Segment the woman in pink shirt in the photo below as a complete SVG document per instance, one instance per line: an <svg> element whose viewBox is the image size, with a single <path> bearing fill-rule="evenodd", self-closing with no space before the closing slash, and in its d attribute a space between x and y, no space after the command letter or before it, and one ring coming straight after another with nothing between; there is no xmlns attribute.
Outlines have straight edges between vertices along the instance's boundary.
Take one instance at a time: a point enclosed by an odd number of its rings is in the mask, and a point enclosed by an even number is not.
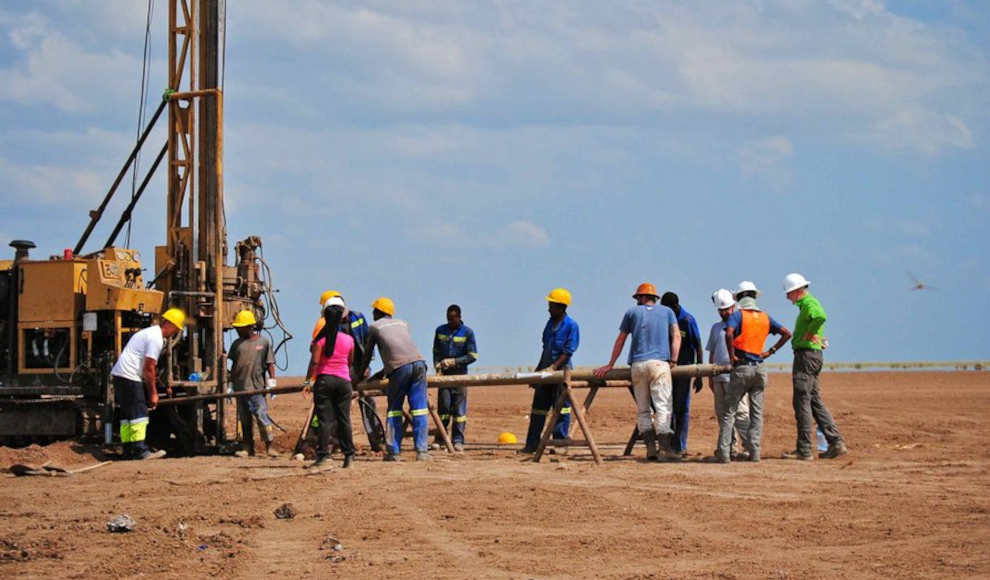
<svg viewBox="0 0 990 580"><path fill-rule="evenodd" d="M308 467L313 470L330 468L330 442L332 425L336 424L336 434L339 446L344 455L343 467L348 468L353 464L355 451L350 416L350 406L353 392L349 368L353 365L354 339L349 335L338 330L345 310L344 301L337 296L325 301L323 311L325 325L311 343L311 358L306 377L316 376L316 382L312 389L316 415L318 419L318 435L317 460Z"/></svg>

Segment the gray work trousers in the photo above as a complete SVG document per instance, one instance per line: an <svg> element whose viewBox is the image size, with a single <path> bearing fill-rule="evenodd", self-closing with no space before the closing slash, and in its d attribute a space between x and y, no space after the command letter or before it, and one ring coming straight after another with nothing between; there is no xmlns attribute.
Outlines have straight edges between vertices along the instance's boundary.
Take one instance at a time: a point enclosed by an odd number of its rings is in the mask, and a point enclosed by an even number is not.
<svg viewBox="0 0 990 580"><path fill-rule="evenodd" d="M744 395L739 402L737 410L734 416L734 428L739 437L744 449L748 449L749 444L750 416L748 396ZM712 389L715 409L715 415L719 423L722 415L726 412L728 381L714 381ZM731 443L730 452L734 453L736 450L736 444L735 437L730 438Z"/></svg>
<svg viewBox="0 0 990 580"><path fill-rule="evenodd" d="M719 436L716 457L723 460L729 459L736 413L743 397L748 395L750 406L750 423L747 450L754 461L760 460L761 443L763 428L763 413L764 393L767 383L767 371L762 363L757 365L741 364L733 368L727 390L724 411L719 418Z"/></svg>
<svg viewBox="0 0 990 580"><path fill-rule="evenodd" d="M813 454L815 447L815 423L820 428L828 442L830 447L843 440L830 413L820 396L819 377L823 363L822 351L807 349L795 349L792 372L793 386L793 405L797 426L797 442L796 449L798 454L806 456Z"/></svg>

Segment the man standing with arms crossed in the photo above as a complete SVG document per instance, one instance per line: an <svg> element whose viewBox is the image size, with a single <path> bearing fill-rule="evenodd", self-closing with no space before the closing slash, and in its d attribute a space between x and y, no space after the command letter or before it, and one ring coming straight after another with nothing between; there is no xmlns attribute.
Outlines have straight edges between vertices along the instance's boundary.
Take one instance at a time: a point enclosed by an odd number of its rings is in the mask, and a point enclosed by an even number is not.
<svg viewBox="0 0 990 580"><path fill-rule="evenodd" d="M178 308L171 308L164 313L160 323L135 333L129 340L111 371L115 399L120 419L120 435L125 459L149 460L163 458L167 453L163 450L152 452L145 443L150 411L157 407L159 399L157 392L157 362L164 347L164 341L181 333L185 324L186 314Z"/></svg>
<svg viewBox="0 0 990 580"><path fill-rule="evenodd" d="M763 361L777 352L791 337L790 331L760 309L756 303L760 292L751 281L742 281L734 294L740 308L727 319L726 344L733 370L730 375L727 406L720 420L719 440L714 462L727 463L731 460L729 451L733 430L734 417L743 396L749 395L751 419L749 437L749 447L750 461L757 462L761 461L761 443L763 428L763 407L764 393L767 383L767 373ZM780 339L768 351L764 351L766 339L769 334L780 335Z"/></svg>
<svg viewBox="0 0 990 580"><path fill-rule="evenodd" d="M699 327L695 318L679 304L679 297L674 292L666 292L660 300L661 304L671 309L676 316L681 343L679 355L674 359L677 365L703 364L703 352ZM673 418L672 422L674 434L672 444L674 451L684 457L687 453L687 449L692 381L691 377L672 378ZM694 377L694 393L700 392L703 384L701 377Z"/></svg>
<svg viewBox="0 0 990 580"><path fill-rule="evenodd" d="M461 317L461 308L455 304L451 304L446 311L447 323L438 327L435 332L433 348L433 361L437 372L446 375L467 375L467 366L478 360L477 347L474 333L472 329L463 324ZM460 452L464 450L466 423L467 399L467 387L438 389L438 411L445 429L452 424L451 440L455 451ZM435 450L440 448L439 436L434 445Z"/></svg>
<svg viewBox="0 0 990 580"><path fill-rule="evenodd" d="M792 341L794 359L792 371L793 389L793 404L797 426L797 449L783 454L784 459L810 460L814 459L815 423L820 428L829 444L828 450L819 456L824 459L831 459L846 454L848 450L829 411L820 397L819 375L823 364L824 340L822 336L827 315L819 302L808 290L810 282L797 272L785 276L783 286L787 299L799 308Z"/></svg>
<svg viewBox="0 0 990 580"><path fill-rule="evenodd" d="M729 366L730 361L725 338L726 322L735 309L735 301L732 292L726 289L721 289L713 293L712 300L721 319L712 326L706 348L709 353L709 364ZM749 460L749 454L746 450L749 446L748 441L750 421L748 395L744 395L740 401L735 416L734 429L743 443L743 454L737 454L735 435L731 438L730 459L735 460ZM727 391L730 378L729 372L708 378L709 387L713 394L716 418L720 418L724 414L727 400Z"/></svg>
<svg viewBox="0 0 990 580"><path fill-rule="evenodd" d="M601 379L610 371L622 352L627 336L633 336L628 359L631 369L634 396L638 406L637 427L647 447L647 460L660 461L657 443L667 459L680 458L673 447L671 421L673 410L671 369L676 363L681 346L681 338L675 314L668 307L656 304L657 292L654 284L644 283L639 286L633 296L638 304L626 312L622 320L609 363L596 369L593 373Z"/></svg>
<svg viewBox="0 0 990 580"><path fill-rule="evenodd" d="M380 297L372 303L374 321L371 325L367 343L353 381L356 386L361 381L371 361L374 347L378 347L384 367L383 371L389 380L387 391L388 406L385 461L398 461L404 429L403 422L403 401L408 398L418 462L432 460L428 450L428 430L427 367L424 359L413 342L407 322L394 318L395 308L393 301L386 297Z"/></svg>

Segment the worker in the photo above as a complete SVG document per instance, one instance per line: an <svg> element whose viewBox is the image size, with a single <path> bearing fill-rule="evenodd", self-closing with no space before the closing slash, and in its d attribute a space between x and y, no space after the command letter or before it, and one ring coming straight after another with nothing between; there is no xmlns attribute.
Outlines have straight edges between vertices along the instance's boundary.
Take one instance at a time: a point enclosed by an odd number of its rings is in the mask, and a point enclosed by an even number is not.
<svg viewBox="0 0 990 580"><path fill-rule="evenodd" d="M475 335L472 329L463 324L460 306L453 304L446 309L447 323L437 327L434 338L433 349L433 362L438 373L445 375L467 375L468 366L476 361L478 357ZM451 437L454 450L460 453L464 449L467 414L467 387L456 387L455 388L439 389L438 398L439 415L445 429L452 424ZM441 444L439 436L433 444L434 449L439 449Z"/></svg>
<svg viewBox="0 0 990 580"><path fill-rule="evenodd" d="M792 372L793 390L793 405L797 426L797 445L795 450L784 454L785 459L809 460L814 459L815 423L824 435L828 443L828 448L820 457L824 459L831 459L846 454L848 450L832 416L821 398L819 377L823 364L823 349L827 346L823 336L826 314L820 303L809 291L810 282L797 272L785 276L783 287L787 299L800 309L794 328L792 347L794 356Z"/></svg>
<svg viewBox="0 0 990 580"><path fill-rule="evenodd" d="M371 325L361 364L357 368L357 376L362 378L371 361L373 350L377 345L384 367L382 372L389 380L387 391L388 406L385 461L398 461L404 429L403 420L403 400L408 399L414 437L417 461L428 461L432 459L428 449L428 429L427 368L425 360L413 342L407 322L394 318L395 308L393 301L386 297L380 297L372 303L374 321Z"/></svg>
<svg viewBox="0 0 990 580"><path fill-rule="evenodd" d="M676 316L670 308L656 304L658 297L656 287L648 282L639 285L632 297L638 304L626 311L621 321L609 363L596 369L593 374L602 379L611 370L621 354L628 336L632 337L628 360L631 370L633 393L638 407L637 428L647 448L647 461L675 460L680 458L674 447L672 423L673 408L671 367L675 366L682 344ZM658 451L658 441L663 454L663 459Z"/></svg>
<svg viewBox="0 0 990 580"><path fill-rule="evenodd" d="M709 364L724 366L731 366L725 339L725 333L728 318L735 310L735 301L732 292L726 289L719 289L711 295L713 303L721 320L715 323L711 328L706 348L709 353ZM744 395L741 399L734 417L734 433L731 439L730 450L730 460L749 460L748 441L750 421L749 408L749 395ZM708 377L708 385L713 394L716 418L723 416L727 400L727 390L730 377L729 372ZM736 433L742 442L743 451L739 451L736 444Z"/></svg>
<svg viewBox="0 0 990 580"><path fill-rule="evenodd" d="M738 309L730 315L726 322L726 345L733 368L730 374L727 404L720 418L719 439L714 461L727 464L730 460L730 446L735 415L742 398L748 394L750 406L749 460L755 462L761 461L761 443L763 427L763 408L764 392L769 379L763 361L777 352L791 338L791 333L768 314L761 311L756 300L761 294L753 282L744 280L738 286L734 296L738 304ZM764 351L766 339L771 334L780 336L776 344Z"/></svg>
<svg viewBox="0 0 990 580"><path fill-rule="evenodd" d="M572 368L572 358L579 345L579 326L566 312L572 301L571 293L563 288L556 288L547 295L549 318L542 333L542 352L537 368L537 372L552 372L566 368ZM563 383L544 385L535 385L529 426L525 444L520 453L530 454L535 452L540 442L544 426L550 410L558 403L562 390L567 386ZM557 409L559 414L553 429L553 440L565 440L569 434L571 407L565 403Z"/></svg>
<svg viewBox="0 0 990 580"><path fill-rule="evenodd" d="M184 330L186 315L180 308L170 308L163 315L160 323L137 332L128 341L111 371L115 399L120 421L120 434L124 458L146 460L163 458L167 453L163 450L151 451L145 443L150 411L157 407L159 399L157 392L157 362L164 347L164 341L180 334Z"/></svg>
<svg viewBox="0 0 990 580"><path fill-rule="evenodd" d="M359 364L363 356L363 351L369 331L369 325L366 321L366 317L360 312L345 307L344 315L341 320L340 329L354 339L355 347L354 362L351 368L352 380L362 379L367 377L357 377L356 370L353 366ZM374 426L381 421L373 421L376 410L376 403L374 398L360 394L361 403L359 406L365 431L368 435L371 448L376 452L380 451L381 445L380 436ZM315 324L312 334L314 341L324 325L323 306L329 298L335 297L344 298L340 292L335 290L327 290L320 295L320 315ZM318 419L314 414L312 426L317 427ZM315 377L308 378L315 382Z"/></svg>
<svg viewBox="0 0 990 580"><path fill-rule="evenodd" d="M237 313L233 325L238 336L229 349L228 358L233 363L230 372L234 392L259 390L275 386L275 361L272 346L269 340L257 332L257 319L251 310L244 310ZM268 407L265 394L257 394L245 397L237 397L238 416L242 434L242 440L247 447L234 453L236 457L255 456L254 423L258 425L261 437L265 445L266 456L276 458L280 455L273 446L274 436L273 429L274 425L268 414Z"/></svg>
<svg viewBox="0 0 990 580"><path fill-rule="evenodd" d="M678 295L672 292L667 292L661 297L660 304L671 309L676 316L681 340L679 355L676 360L676 365L685 365L702 364L704 359L700 331L695 317L680 305ZM692 379L686 376L673 378L673 416L672 420L674 433L673 440L673 449L683 457L687 455L687 445L689 428ZM700 392L703 386L703 379L699 376L693 379L694 393Z"/></svg>
<svg viewBox="0 0 990 580"><path fill-rule="evenodd" d="M330 449L331 431L336 425L336 436L341 451L344 455L343 468L350 468L353 464L355 452L350 416L350 408L353 390L352 385L352 372L355 343L353 338L341 329L341 321L344 317L346 303L338 296L334 296L325 301L324 310L325 324L311 344L311 355L306 377L316 376L315 386L307 377L305 388L312 391L316 415L318 419L318 440L316 461L309 466L309 470L322 470L330 468Z"/></svg>

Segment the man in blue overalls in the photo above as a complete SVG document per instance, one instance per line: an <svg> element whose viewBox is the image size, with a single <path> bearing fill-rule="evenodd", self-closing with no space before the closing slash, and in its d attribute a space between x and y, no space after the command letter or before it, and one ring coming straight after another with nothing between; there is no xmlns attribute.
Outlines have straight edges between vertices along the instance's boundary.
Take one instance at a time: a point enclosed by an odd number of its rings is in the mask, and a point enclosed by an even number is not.
<svg viewBox="0 0 990 580"><path fill-rule="evenodd" d="M472 329L463 324L461 317L461 308L455 304L448 307L446 313L447 323L436 328L433 346L433 362L438 374L449 375L466 375L468 365L476 361L478 356L475 335ZM467 401L467 387L439 389L438 408L440 417L445 429L452 423L451 437L455 452L463 451L465 440ZM434 449L440 449L440 440L439 436L433 445Z"/></svg>
<svg viewBox="0 0 990 580"><path fill-rule="evenodd" d="M554 371L572 367L571 359L579 344L579 325L566 314L567 307L572 303L571 295L566 289L556 288L546 297L550 317L544 329L542 338L543 350L537 371ZM551 409L557 402L564 384L536 385L525 446L520 453L535 453L540 441L546 419ZM568 405L559 409L560 413L553 434L553 439L566 439L569 432L571 409Z"/></svg>

